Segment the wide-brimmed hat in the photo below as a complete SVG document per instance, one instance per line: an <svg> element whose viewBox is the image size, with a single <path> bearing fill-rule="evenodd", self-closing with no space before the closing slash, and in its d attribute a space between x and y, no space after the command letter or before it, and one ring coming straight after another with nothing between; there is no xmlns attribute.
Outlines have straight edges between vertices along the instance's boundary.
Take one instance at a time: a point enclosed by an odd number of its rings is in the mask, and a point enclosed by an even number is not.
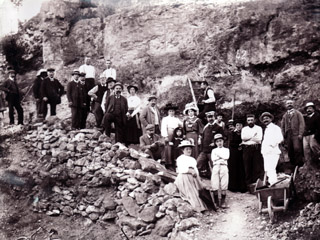
<svg viewBox="0 0 320 240"><path fill-rule="evenodd" d="M136 92L138 91L138 87L135 85L129 85L127 88L128 92L130 92L130 89L133 88L134 88Z"/></svg>
<svg viewBox="0 0 320 240"><path fill-rule="evenodd" d="M188 147L192 147L196 146L189 141L189 140L185 140L181 141L181 142L178 147L181 148Z"/></svg>
<svg viewBox="0 0 320 240"><path fill-rule="evenodd" d="M150 95L148 98L148 101L151 101L152 99L156 99L158 98L154 95Z"/></svg>
<svg viewBox="0 0 320 240"><path fill-rule="evenodd" d="M267 117L271 118L271 122L274 118L274 117L271 113L267 112L265 112L261 114L260 119L259 117L260 122L263 122L263 118L266 116L269 116Z"/></svg>
<svg viewBox="0 0 320 240"><path fill-rule="evenodd" d="M183 112L184 115L187 115L187 112L190 110L192 110L196 112L196 116L197 114L198 116L199 110L197 106L193 101L192 103L190 103L186 104L185 108Z"/></svg>
<svg viewBox="0 0 320 240"><path fill-rule="evenodd" d="M219 139L224 139L222 134L218 133L219 134L215 134L214 137L214 141L215 141Z"/></svg>
<svg viewBox="0 0 320 240"><path fill-rule="evenodd" d="M235 125L235 121L232 119L228 120L228 121L226 125L227 126L231 125Z"/></svg>
<svg viewBox="0 0 320 240"><path fill-rule="evenodd" d="M315 106L313 102L310 102L306 103L306 104L304 108L305 110L309 107L313 107L315 110Z"/></svg>
<svg viewBox="0 0 320 240"><path fill-rule="evenodd" d="M37 73L36 77L37 76L39 76L43 73L47 73L47 70L45 69L40 69Z"/></svg>
<svg viewBox="0 0 320 240"><path fill-rule="evenodd" d="M177 110L178 108L179 107L175 105L170 102L171 103L167 103L164 108L165 111L172 110Z"/></svg>
<svg viewBox="0 0 320 240"><path fill-rule="evenodd" d="M208 111L210 112L206 112L205 115L208 116L215 116L215 111Z"/></svg>
<svg viewBox="0 0 320 240"><path fill-rule="evenodd" d="M16 73L15 70L11 69L7 71L9 72L7 73L14 73L15 74Z"/></svg>
<svg viewBox="0 0 320 240"><path fill-rule="evenodd" d="M123 90L123 84L119 83L121 82L116 82L114 85L114 89L116 86L120 86Z"/></svg>
<svg viewBox="0 0 320 240"><path fill-rule="evenodd" d="M244 120L241 118L236 118L233 123L236 124L240 124L244 125Z"/></svg>
<svg viewBox="0 0 320 240"><path fill-rule="evenodd" d="M154 130L155 129L155 125L151 124L148 124L145 129L148 130L152 130L153 129Z"/></svg>
<svg viewBox="0 0 320 240"><path fill-rule="evenodd" d="M80 74L79 70L76 69L72 71L74 72L71 73L72 77L74 75L80 75Z"/></svg>
<svg viewBox="0 0 320 240"><path fill-rule="evenodd" d="M113 82L116 83L116 80L111 77L108 77L107 79L107 83Z"/></svg>
<svg viewBox="0 0 320 240"><path fill-rule="evenodd" d="M54 72L55 70L55 69L51 67L47 69L47 72Z"/></svg>

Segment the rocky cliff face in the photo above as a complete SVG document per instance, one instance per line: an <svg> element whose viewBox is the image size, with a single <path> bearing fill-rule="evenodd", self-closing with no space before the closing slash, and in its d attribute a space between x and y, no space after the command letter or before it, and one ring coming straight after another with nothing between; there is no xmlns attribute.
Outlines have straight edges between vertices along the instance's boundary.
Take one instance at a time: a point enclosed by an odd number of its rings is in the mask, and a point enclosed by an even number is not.
<svg viewBox="0 0 320 240"><path fill-rule="evenodd" d="M298 1L276 0L267 2L256 1L224 6L209 4L190 3L153 6L149 3L137 8L116 9L104 6L80 8L79 3L59 0L45 3L40 14L41 22L38 26L43 33L42 42L44 66L53 65L59 69L58 77L65 78L73 68L78 67L83 56L91 54L99 73L104 70L104 59L111 58L119 74L119 79L126 83L135 82L145 90L157 91L174 96L171 86L184 84L187 76L194 80L206 79L215 87L220 103L230 102L232 96L236 91L236 100L243 101L277 102L282 100L285 95L296 98L301 107L304 100L316 100L319 88L319 59L320 55L319 30L319 0ZM162 88L153 88L160 85Z"/></svg>

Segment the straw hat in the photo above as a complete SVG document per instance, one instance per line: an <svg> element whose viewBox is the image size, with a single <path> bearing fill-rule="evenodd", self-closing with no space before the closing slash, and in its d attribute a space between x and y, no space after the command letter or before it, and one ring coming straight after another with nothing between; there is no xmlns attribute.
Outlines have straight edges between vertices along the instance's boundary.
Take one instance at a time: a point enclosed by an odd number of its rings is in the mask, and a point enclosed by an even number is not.
<svg viewBox="0 0 320 240"><path fill-rule="evenodd" d="M190 103L186 104L185 108L183 112L184 115L187 115L187 112L190 110L194 110L196 113L197 116L199 114L199 110L196 104L192 102L193 103Z"/></svg>
<svg viewBox="0 0 320 240"><path fill-rule="evenodd" d="M179 148L190 147L194 147L194 143L193 145L190 141L186 140L182 140L184 141L181 141L180 145L178 146Z"/></svg>

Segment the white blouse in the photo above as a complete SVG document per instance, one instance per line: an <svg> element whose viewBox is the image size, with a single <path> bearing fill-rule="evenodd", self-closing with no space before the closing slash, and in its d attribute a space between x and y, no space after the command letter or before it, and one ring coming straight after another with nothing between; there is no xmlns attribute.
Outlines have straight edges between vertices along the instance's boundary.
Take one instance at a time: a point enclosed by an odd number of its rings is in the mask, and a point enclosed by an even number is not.
<svg viewBox="0 0 320 240"><path fill-rule="evenodd" d="M141 99L137 96L136 95L132 96L130 95L127 99L128 105L128 109L130 110L134 110L134 111L131 115L131 117L135 116L140 110Z"/></svg>
<svg viewBox="0 0 320 240"><path fill-rule="evenodd" d="M180 120L180 119L176 117L167 116L162 119L161 128L161 134L163 137L167 137L173 134L174 129L180 126L181 128L183 125L183 124Z"/></svg>
<svg viewBox="0 0 320 240"><path fill-rule="evenodd" d="M199 174L197 167L197 163L196 159L190 156L187 156L183 154L184 155L179 156L176 161L177 165L177 173L179 174L188 173L190 167L194 169L198 176Z"/></svg>

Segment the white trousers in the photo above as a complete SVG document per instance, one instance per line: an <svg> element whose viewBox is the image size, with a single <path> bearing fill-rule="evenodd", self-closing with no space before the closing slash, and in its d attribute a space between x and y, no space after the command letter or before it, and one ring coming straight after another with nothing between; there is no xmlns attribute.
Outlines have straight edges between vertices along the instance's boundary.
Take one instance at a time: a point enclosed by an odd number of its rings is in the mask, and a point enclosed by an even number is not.
<svg viewBox="0 0 320 240"><path fill-rule="evenodd" d="M211 180L212 190L215 191L219 190L219 189L223 191L228 189L229 176L228 172L228 167L229 166L225 165L216 164L215 166L214 164L212 171Z"/></svg>
<svg viewBox="0 0 320 240"><path fill-rule="evenodd" d="M277 182L277 176L276 169L277 165L280 155L278 154L263 154L264 162L264 169L268 177L268 181L271 185L272 184L276 182Z"/></svg>

